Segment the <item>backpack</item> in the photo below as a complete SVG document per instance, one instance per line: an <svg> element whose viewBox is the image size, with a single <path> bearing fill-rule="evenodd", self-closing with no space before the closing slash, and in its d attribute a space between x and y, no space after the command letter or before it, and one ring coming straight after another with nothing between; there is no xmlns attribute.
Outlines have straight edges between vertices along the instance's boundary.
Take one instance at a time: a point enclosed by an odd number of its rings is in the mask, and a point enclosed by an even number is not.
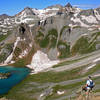
<svg viewBox="0 0 100 100"><path fill-rule="evenodd" d="M88 87L93 88L94 86L94 82L89 80L90 84Z"/></svg>

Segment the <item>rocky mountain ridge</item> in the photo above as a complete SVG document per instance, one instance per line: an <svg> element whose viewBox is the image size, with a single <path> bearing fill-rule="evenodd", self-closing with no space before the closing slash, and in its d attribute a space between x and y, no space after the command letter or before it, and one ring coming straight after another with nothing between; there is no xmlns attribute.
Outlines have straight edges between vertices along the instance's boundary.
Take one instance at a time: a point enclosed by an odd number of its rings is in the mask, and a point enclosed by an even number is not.
<svg viewBox="0 0 100 100"><path fill-rule="evenodd" d="M73 7L69 2L68 4L63 7L64 6L57 5L48 7L42 10L35 9L27 7L24 10L12 17L5 15L0 16L0 63L8 64L15 63L15 65L19 63L19 64L26 65L30 63L32 59L32 57L37 50L41 50L42 52L46 53L51 60L58 59L63 59L67 57L73 56L77 54L89 53L90 52L100 49L100 8L95 9L83 10L79 8Z"/></svg>

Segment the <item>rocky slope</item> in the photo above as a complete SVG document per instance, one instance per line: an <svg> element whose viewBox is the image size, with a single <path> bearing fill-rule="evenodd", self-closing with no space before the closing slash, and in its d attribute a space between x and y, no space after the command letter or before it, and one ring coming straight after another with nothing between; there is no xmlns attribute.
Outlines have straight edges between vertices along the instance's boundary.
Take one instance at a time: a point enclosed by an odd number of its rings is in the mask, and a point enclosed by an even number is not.
<svg viewBox="0 0 100 100"><path fill-rule="evenodd" d="M60 5L56 5L48 7L42 10L35 9L27 7L22 11L14 16L2 15L0 15L0 63L3 64L9 64L14 63L14 66L24 66L31 63L32 57L37 50L41 50L43 52L47 54L50 60L59 59L63 59L67 57L74 56L74 55L87 53L100 49L100 8L94 9L83 10L75 7L72 7L70 3L64 6L64 7Z"/></svg>

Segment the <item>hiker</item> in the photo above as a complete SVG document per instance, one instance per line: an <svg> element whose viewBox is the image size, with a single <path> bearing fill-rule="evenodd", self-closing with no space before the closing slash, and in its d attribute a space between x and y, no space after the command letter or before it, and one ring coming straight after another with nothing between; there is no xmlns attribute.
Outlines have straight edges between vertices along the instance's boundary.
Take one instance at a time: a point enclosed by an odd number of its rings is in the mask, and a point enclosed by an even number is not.
<svg viewBox="0 0 100 100"><path fill-rule="evenodd" d="M91 78L91 76L88 76L88 81L87 79L86 84L87 90L90 90L88 91L92 90L95 84Z"/></svg>
<svg viewBox="0 0 100 100"><path fill-rule="evenodd" d="M82 90L84 90L86 92L90 92L93 88L95 85L95 84L91 78L91 76L88 76L88 78L86 82L86 85L82 86Z"/></svg>
<svg viewBox="0 0 100 100"><path fill-rule="evenodd" d="M88 78L86 82L86 95L88 98L90 91L92 91L93 88L95 84L91 78L91 76L88 76Z"/></svg>

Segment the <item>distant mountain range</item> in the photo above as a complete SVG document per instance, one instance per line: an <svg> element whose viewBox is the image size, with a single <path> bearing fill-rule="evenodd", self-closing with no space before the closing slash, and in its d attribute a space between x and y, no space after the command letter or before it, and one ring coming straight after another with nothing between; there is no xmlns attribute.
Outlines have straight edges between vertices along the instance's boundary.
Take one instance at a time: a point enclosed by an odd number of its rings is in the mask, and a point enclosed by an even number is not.
<svg viewBox="0 0 100 100"><path fill-rule="evenodd" d="M46 53L50 59L63 59L70 56L76 55L79 53L81 53L79 54L91 52L95 50L100 49L100 8L84 10L80 9L81 8L73 7L69 2L66 6L56 5L50 6L42 10L27 7L23 10L14 16L9 16L5 14L1 15L0 16L0 61L1 65L3 63L10 64L12 63L16 65L21 61L23 62L22 65L26 65L30 63L32 59L32 57L37 50L41 50L41 51Z"/></svg>

